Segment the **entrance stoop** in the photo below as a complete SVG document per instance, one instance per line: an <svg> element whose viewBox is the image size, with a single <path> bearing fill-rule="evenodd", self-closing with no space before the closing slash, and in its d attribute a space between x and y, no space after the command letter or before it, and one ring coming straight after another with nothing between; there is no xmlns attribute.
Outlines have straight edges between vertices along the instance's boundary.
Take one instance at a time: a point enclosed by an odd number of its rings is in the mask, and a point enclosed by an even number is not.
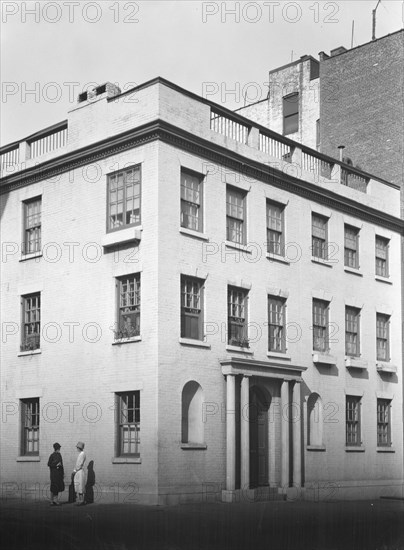
<svg viewBox="0 0 404 550"><path fill-rule="evenodd" d="M239 489L232 491L222 490L222 502L230 503L233 502L259 502L282 501L287 500L287 495L285 494L277 487L263 486L251 489Z"/></svg>

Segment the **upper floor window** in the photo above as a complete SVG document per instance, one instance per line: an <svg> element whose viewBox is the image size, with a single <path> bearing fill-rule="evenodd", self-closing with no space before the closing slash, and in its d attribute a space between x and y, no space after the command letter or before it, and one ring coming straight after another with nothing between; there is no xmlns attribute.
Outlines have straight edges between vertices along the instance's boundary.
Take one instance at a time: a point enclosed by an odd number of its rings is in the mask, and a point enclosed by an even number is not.
<svg viewBox="0 0 404 550"><path fill-rule="evenodd" d="M181 337L199 340L203 340L204 336L203 325L203 281L193 277L181 276Z"/></svg>
<svg viewBox="0 0 404 550"><path fill-rule="evenodd" d="M118 300L117 317L117 322L118 328L115 334L115 339L129 338L140 335L140 304L141 300L140 285L140 274L138 273L117 279Z"/></svg>
<svg viewBox="0 0 404 550"><path fill-rule="evenodd" d="M387 399L377 399L377 446L391 446L392 443L391 438L391 401Z"/></svg>
<svg viewBox="0 0 404 550"><path fill-rule="evenodd" d="M329 302L315 299L313 301L313 350L323 352L328 351L329 347Z"/></svg>
<svg viewBox="0 0 404 550"><path fill-rule="evenodd" d="M22 312L23 326L21 346L21 351L27 351L39 349L40 345L40 312L41 308L40 293L30 294L31 295L22 296Z"/></svg>
<svg viewBox="0 0 404 550"><path fill-rule="evenodd" d="M284 255L285 246L284 237L284 206L273 202L267 201L267 251L270 253L282 256Z"/></svg>
<svg viewBox="0 0 404 550"><path fill-rule="evenodd" d="M136 457L140 456L140 390L116 394L117 404L117 456L131 456Z"/></svg>
<svg viewBox="0 0 404 550"><path fill-rule="evenodd" d="M129 226L141 224L141 168L139 164L130 168L122 170L108 176L108 230L113 230L123 228Z"/></svg>
<svg viewBox="0 0 404 550"><path fill-rule="evenodd" d="M285 299L268 296L268 350L281 353L285 353L286 349L286 334L285 317L286 303Z"/></svg>
<svg viewBox="0 0 404 550"><path fill-rule="evenodd" d="M361 446L361 398L356 396L350 396L346 395L346 446Z"/></svg>
<svg viewBox="0 0 404 550"><path fill-rule="evenodd" d="M202 178L191 174L183 169L181 172L181 227L201 232L203 230L202 209Z"/></svg>
<svg viewBox="0 0 404 550"><path fill-rule="evenodd" d="M377 349L377 360L385 361L389 361L389 332L390 316L380 313L376 313L376 327Z"/></svg>
<svg viewBox="0 0 404 550"><path fill-rule="evenodd" d="M41 250L41 197L37 197L23 203L24 209L24 251L23 249L24 254L28 254L38 252Z"/></svg>
<svg viewBox="0 0 404 550"><path fill-rule="evenodd" d="M227 215L226 219L227 225L227 240L239 244L245 244L246 240L246 210L245 206L246 200L246 192L227 186L227 206L226 211Z"/></svg>
<svg viewBox="0 0 404 550"><path fill-rule="evenodd" d="M375 244L375 263L376 275L384 277L389 277L389 260L388 253L389 243L389 239L384 238L376 235Z"/></svg>
<svg viewBox="0 0 404 550"><path fill-rule="evenodd" d="M240 288L232 287L228 287L228 344L241 347L249 347L248 337L247 314L247 303L248 291Z"/></svg>
<svg viewBox="0 0 404 550"><path fill-rule="evenodd" d="M21 409L21 455L39 455L39 425L40 419L39 398L32 398L30 399L23 399L20 401Z"/></svg>
<svg viewBox="0 0 404 550"><path fill-rule="evenodd" d="M352 307L346 307L345 314L345 351L346 355L353 356L360 356L360 309Z"/></svg>
<svg viewBox="0 0 404 550"><path fill-rule="evenodd" d="M299 93L293 93L283 97L283 134L286 135L297 132L299 129Z"/></svg>
<svg viewBox="0 0 404 550"><path fill-rule="evenodd" d="M359 229L345 224L344 229L344 265L348 267L355 268L357 269L359 266Z"/></svg>
<svg viewBox="0 0 404 550"><path fill-rule="evenodd" d="M317 214L312 213L312 257L326 260L328 256L328 239L327 230L328 218Z"/></svg>

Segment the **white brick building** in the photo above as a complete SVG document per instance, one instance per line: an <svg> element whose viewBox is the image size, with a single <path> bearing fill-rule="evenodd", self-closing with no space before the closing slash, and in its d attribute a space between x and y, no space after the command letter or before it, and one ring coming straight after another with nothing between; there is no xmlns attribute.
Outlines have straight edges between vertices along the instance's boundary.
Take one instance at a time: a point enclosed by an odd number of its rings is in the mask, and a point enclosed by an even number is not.
<svg viewBox="0 0 404 550"><path fill-rule="evenodd" d="M65 122L2 149L2 358L1 383L2 415L1 478L3 494L43 495L48 480L47 459L54 441L60 442L66 470L73 467L77 440L85 441L88 461L93 461L97 498L157 503L207 499L274 498L278 494L296 498L354 498L402 493L402 411L400 241L402 230L398 187L325 156L159 78L123 94L109 84L81 96Z"/></svg>

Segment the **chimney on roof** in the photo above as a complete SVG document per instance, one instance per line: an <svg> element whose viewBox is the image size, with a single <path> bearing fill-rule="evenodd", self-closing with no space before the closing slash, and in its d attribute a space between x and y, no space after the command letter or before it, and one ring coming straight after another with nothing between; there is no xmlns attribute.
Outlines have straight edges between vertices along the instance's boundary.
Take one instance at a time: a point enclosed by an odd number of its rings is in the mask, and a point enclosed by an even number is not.
<svg viewBox="0 0 404 550"><path fill-rule="evenodd" d="M97 99L111 98L116 96L121 93L121 89L116 85L109 82L103 84L87 90L79 94L77 102L79 103L88 102L92 102Z"/></svg>
<svg viewBox="0 0 404 550"><path fill-rule="evenodd" d="M332 50L331 49L330 56L332 57L346 52L348 50L343 46L339 46L341 47L336 48Z"/></svg>

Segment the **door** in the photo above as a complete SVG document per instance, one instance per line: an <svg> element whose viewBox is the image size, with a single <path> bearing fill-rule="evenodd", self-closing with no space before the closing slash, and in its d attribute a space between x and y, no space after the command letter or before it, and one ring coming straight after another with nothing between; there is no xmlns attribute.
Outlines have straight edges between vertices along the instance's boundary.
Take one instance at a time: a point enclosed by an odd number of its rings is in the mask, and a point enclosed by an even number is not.
<svg viewBox="0 0 404 550"><path fill-rule="evenodd" d="M249 416L250 422L250 486L253 487L268 485L268 414L269 402L265 398L265 394L260 388L253 386L250 392L250 412Z"/></svg>

